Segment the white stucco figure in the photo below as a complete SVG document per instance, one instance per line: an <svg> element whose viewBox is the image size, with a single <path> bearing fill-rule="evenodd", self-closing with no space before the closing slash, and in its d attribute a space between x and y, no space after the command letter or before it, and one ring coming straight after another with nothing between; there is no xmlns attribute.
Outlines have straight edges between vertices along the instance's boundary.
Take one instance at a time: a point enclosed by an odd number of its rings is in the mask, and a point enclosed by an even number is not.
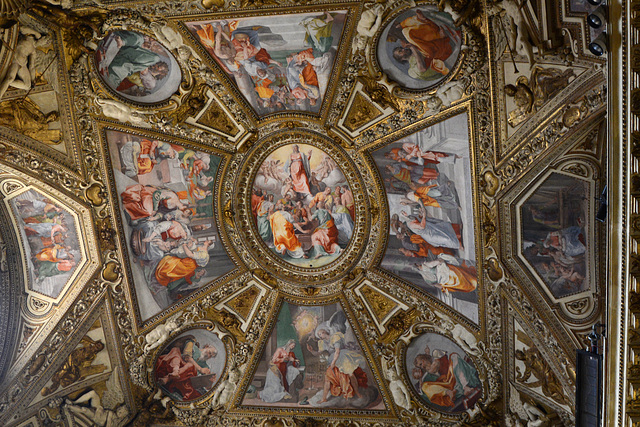
<svg viewBox="0 0 640 427"><path fill-rule="evenodd" d="M115 370L106 382L106 388L101 399L96 390L91 390L83 394L73 401L68 399L65 400L65 407L73 416L93 423L92 425L103 427L118 427L122 426L129 416L129 412L124 402L124 395L118 380L118 374ZM84 406L88 403L89 406Z"/></svg>
<svg viewBox="0 0 640 427"><path fill-rule="evenodd" d="M38 31L26 26L20 26L20 39L13 50L13 57L8 69L0 85L0 99L4 96L9 87L25 90L29 90L35 82L36 70L36 57L38 54L38 48L51 43L50 39L43 37Z"/></svg>
<svg viewBox="0 0 640 427"><path fill-rule="evenodd" d="M535 63L533 46L529 42L529 34L522 11L522 7L518 0L503 0L500 6L509 17L511 21L511 28L507 29L507 36L509 40L509 47L515 51L519 55L526 56L528 59L530 67Z"/></svg>
<svg viewBox="0 0 640 427"><path fill-rule="evenodd" d="M242 377L242 373L246 365L246 364L239 367L231 367L226 380L222 382L214 394L211 404L213 408L226 405L232 397L235 392L236 388Z"/></svg>
<svg viewBox="0 0 640 427"><path fill-rule="evenodd" d="M383 370L385 377L389 382L389 389L397 405L405 409L410 410L412 406L411 403L411 398L408 389L402 381L400 376L396 369L388 366L388 363L383 358Z"/></svg>
<svg viewBox="0 0 640 427"><path fill-rule="evenodd" d="M382 16L384 9L384 4L376 4L369 9L364 10L362 13L356 29L357 34L354 40L352 50L354 53L365 48L368 40L370 38L377 32L380 27L382 20Z"/></svg>
<svg viewBox="0 0 640 427"><path fill-rule="evenodd" d="M152 350L156 348L166 341L169 338L170 334L178 328L178 322L174 319L169 319L166 323L159 325L154 329L148 333L145 337L146 344L144 348L144 352L147 353Z"/></svg>
<svg viewBox="0 0 640 427"><path fill-rule="evenodd" d="M115 119L121 122L128 122L134 125L149 127L151 126L144 120L144 114L132 108L121 102L113 100L107 99L96 98L95 101L97 105L101 107L104 116Z"/></svg>
<svg viewBox="0 0 640 427"><path fill-rule="evenodd" d="M478 342L476 336L459 323L454 323L450 317L441 313L436 313L441 320L441 326L440 330L443 332L449 332L454 341L466 352L473 355L478 355L482 352L478 345Z"/></svg>
<svg viewBox="0 0 640 427"><path fill-rule="evenodd" d="M464 85L459 81L450 81L439 87L436 92L436 96L442 101L442 105L447 107L451 105L451 103L461 99L464 94Z"/></svg>

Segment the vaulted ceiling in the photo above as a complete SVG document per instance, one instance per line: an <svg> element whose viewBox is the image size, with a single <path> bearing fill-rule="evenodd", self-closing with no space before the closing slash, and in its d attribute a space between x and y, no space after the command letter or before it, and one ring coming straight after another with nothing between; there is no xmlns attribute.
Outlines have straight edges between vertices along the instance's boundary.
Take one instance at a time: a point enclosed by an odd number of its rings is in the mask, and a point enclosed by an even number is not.
<svg viewBox="0 0 640 427"><path fill-rule="evenodd" d="M356 2L219 0L110 2L37 0L28 4L4 2L2 43L0 49L0 208L1 266L0 425L370 425L573 425L575 421L576 349L586 348L593 324L606 321L607 226L595 220L599 197L608 181L609 73L606 62L586 48L602 32L588 27L585 17L596 8L581 0L525 1Z"/></svg>

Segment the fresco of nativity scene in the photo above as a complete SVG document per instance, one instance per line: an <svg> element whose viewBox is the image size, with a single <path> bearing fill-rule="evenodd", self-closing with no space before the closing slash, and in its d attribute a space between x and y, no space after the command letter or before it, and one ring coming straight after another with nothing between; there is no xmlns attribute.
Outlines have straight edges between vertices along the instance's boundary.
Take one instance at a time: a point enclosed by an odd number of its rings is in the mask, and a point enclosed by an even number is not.
<svg viewBox="0 0 640 427"><path fill-rule="evenodd" d="M32 290L52 298L57 298L77 268L83 261L75 218L61 205L35 190L30 189L12 198L10 202L16 217L26 255L26 267L29 280L29 286Z"/></svg>
<svg viewBox="0 0 640 427"><path fill-rule="evenodd" d="M188 27L209 53L236 84L239 90L259 116L286 110L297 110L318 113L325 96L346 17L345 11L311 14L280 15L276 17L260 16L230 20L201 21L188 23Z"/></svg>
<svg viewBox="0 0 640 427"><path fill-rule="evenodd" d="M177 401L190 401L198 399L208 393L219 380L225 366L226 352L224 345L217 335L204 329L194 329L186 332L175 338L161 353L156 362L155 377L159 386L166 395Z"/></svg>
<svg viewBox="0 0 640 427"><path fill-rule="evenodd" d="M581 179L558 173L552 173L533 193L521 208L522 240L522 254L555 298L560 298L589 289L590 284L586 258L587 252L587 242L585 224L587 209L589 184Z"/></svg>
<svg viewBox="0 0 640 427"><path fill-rule="evenodd" d="M403 13L384 29L378 48L378 57L381 66L385 73L406 88L415 89L424 89L434 86L443 80L455 66L462 46L462 31L454 25L451 15L446 12L440 12L434 7L421 7L411 9Z"/></svg>
<svg viewBox="0 0 640 427"><path fill-rule="evenodd" d="M475 322L478 322L478 306L476 258L474 237L472 180L466 115L462 114L446 120L375 151L373 156L383 178L389 204L390 222L390 238L381 266L429 293Z"/></svg>
<svg viewBox="0 0 640 427"><path fill-rule="evenodd" d="M342 171L331 157L318 148L303 144L294 144L279 148L269 155L262 164L254 181L251 206L259 235L268 247L284 260L292 264L305 267L319 267L329 263L337 258L350 241L353 232L355 217L354 197Z"/></svg>
<svg viewBox="0 0 640 427"><path fill-rule="evenodd" d="M122 207L123 225L127 239L132 273L143 319L148 318L233 268L233 264L222 247L214 218L214 182L220 160L217 156L156 140L115 131L108 131L107 135L116 185Z"/></svg>
<svg viewBox="0 0 640 427"><path fill-rule="evenodd" d="M272 406L296 408L359 409L381 410L385 408L364 354L344 313L337 303L325 306L300 306L284 303L282 307L242 403L245 406Z"/></svg>
<svg viewBox="0 0 640 427"><path fill-rule="evenodd" d="M405 363L414 391L428 404L433 408L450 413L457 413L472 409L482 395L482 384L479 378L478 372L472 360L461 348L448 338L435 333L426 333L413 340L407 349Z"/></svg>

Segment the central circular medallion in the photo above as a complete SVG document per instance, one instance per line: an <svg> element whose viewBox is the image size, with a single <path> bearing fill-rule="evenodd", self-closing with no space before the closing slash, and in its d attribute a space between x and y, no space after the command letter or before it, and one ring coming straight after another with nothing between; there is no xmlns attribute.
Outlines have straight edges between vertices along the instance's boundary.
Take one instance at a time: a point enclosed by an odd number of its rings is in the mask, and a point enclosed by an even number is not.
<svg viewBox="0 0 640 427"><path fill-rule="evenodd" d="M312 145L294 143L282 146L271 152L261 164L254 179L251 207L257 230L262 240L270 250L287 263L298 267L309 268L322 267L336 260L348 245L353 234L356 215L354 196L346 176L333 158L324 151Z"/></svg>

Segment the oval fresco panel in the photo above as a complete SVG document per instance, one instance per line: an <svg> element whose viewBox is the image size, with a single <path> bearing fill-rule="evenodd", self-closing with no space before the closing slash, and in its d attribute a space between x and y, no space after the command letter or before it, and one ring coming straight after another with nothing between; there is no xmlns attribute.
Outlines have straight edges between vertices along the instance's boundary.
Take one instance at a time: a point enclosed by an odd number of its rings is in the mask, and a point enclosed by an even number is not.
<svg viewBox="0 0 640 427"><path fill-rule="evenodd" d="M174 400L183 402L196 400L209 392L220 378L225 366L226 356L225 346L217 335L205 329L195 329L182 333L163 349L155 364L155 379L161 389Z"/></svg>
<svg viewBox="0 0 640 427"><path fill-rule="evenodd" d="M182 77L180 68L175 59L165 47L151 37L136 32L124 30L118 30L110 33L101 43L95 55L95 59L98 72L106 84L120 95L129 100L141 103L157 103L165 100L178 90Z"/></svg>
<svg viewBox="0 0 640 427"><path fill-rule="evenodd" d="M425 333L412 341L407 349L405 357L405 365L413 390L432 408L442 412L451 413L458 413L471 409L482 396L482 385L476 367L465 351L451 340L437 333Z"/></svg>
<svg viewBox="0 0 640 427"><path fill-rule="evenodd" d="M304 144L292 144L277 149L264 160L254 181L252 199L252 209L258 232L266 245L288 263L303 267L321 267L335 260L347 246L352 236L355 217L355 207L353 195L349 185L342 171L333 159L323 151L313 146Z"/></svg>
<svg viewBox="0 0 640 427"><path fill-rule="evenodd" d="M434 86L443 80L454 67L458 59L462 44L462 31L455 26L450 14L444 12L440 12L434 7L417 7L408 10L401 14L384 28L378 44L377 52L380 65L384 72L401 85L409 89L421 90Z"/></svg>

